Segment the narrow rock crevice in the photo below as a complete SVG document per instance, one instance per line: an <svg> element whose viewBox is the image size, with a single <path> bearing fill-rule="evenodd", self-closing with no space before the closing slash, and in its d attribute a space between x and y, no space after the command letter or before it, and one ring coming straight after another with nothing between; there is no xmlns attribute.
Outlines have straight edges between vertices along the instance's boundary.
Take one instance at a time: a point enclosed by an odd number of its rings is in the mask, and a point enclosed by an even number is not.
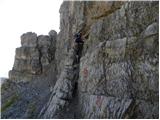
<svg viewBox="0 0 160 120"><path fill-rule="evenodd" d="M48 102L44 107L40 113L39 118L59 118L62 116L63 116L61 111L64 111L67 107L69 105L70 101L74 96L75 92L74 92L76 88L76 84L79 77L79 65L82 52L83 46L83 44L76 44L73 49L71 49L70 53L69 51L68 60L67 64L66 64L64 69L60 76L60 77L57 81L52 92L52 94Z"/></svg>
<svg viewBox="0 0 160 120"><path fill-rule="evenodd" d="M159 31L158 27L159 23L158 16L159 3L155 1L144 1L140 2L128 1L64 1L61 6L60 11L60 31L57 36L56 31L51 30L48 35L38 35L32 32L27 32L21 36L21 47L17 48L13 68L9 73L9 79L2 86L2 106L4 111L2 111L2 118L48 118L71 119L75 118L82 119L99 119L106 118L104 119L140 118L159 118L159 78L158 67L159 63L158 40L158 35ZM81 37L85 42L84 46L75 44L72 48L74 33L81 32ZM17 95L18 92L18 100L11 100ZM7 100L13 101L8 104Z"/></svg>

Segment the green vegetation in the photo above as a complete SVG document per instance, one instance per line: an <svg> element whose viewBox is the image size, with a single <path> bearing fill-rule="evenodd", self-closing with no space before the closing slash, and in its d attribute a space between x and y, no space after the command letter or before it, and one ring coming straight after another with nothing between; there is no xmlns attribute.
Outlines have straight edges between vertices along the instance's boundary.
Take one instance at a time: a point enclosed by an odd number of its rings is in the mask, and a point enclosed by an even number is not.
<svg viewBox="0 0 160 120"><path fill-rule="evenodd" d="M36 103L34 102L32 103L30 103L28 109L29 118L34 118L34 114L36 110Z"/></svg>
<svg viewBox="0 0 160 120"><path fill-rule="evenodd" d="M11 98L7 100L5 104L1 107L1 112L3 112L4 111L14 103L17 101L18 97L17 93L16 95L12 96Z"/></svg>
<svg viewBox="0 0 160 120"><path fill-rule="evenodd" d="M9 87L10 89L10 82L7 82L1 85L1 90L4 91L6 91Z"/></svg>
<svg viewBox="0 0 160 120"><path fill-rule="evenodd" d="M96 112L96 106L93 106L93 112Z"/></svg>

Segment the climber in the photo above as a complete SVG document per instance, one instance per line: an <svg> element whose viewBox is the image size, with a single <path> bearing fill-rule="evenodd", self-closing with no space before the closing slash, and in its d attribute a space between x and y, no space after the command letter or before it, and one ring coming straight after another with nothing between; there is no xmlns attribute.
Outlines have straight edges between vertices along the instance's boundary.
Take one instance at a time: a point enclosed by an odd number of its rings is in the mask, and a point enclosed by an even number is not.
<svg viewBox="0 0 160 120"><path fill-rule="evenodd" d="M78 62L81 56L81 53L84 42L82 39L81 33L77 33L74 35L75 41L76 45L75 43L75 48L77 60Z"/></svg>
<svg viewBox="0 0 160 120"><path fill-rule="evenodd" d="M81 37L81 33L77 33L73 36L75 37L75 42L79 44L80 43L82 43L83 45L84 42Z"/></svg>

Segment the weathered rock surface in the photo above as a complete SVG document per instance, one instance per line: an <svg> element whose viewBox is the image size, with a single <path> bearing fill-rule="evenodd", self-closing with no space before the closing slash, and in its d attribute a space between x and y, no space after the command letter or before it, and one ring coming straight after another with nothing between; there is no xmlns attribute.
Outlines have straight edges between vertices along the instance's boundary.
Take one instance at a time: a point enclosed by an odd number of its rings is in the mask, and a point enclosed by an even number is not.
<svg viewBox="0 0 160 120"><path fill-rule="evenodd" d="M158 36L159 32L158 28L159 24L158 12L159 6L159 1L124 2L112 1L107 2L89 1L64 1L60 9L60 31L56 38L56 33L52 30L48 36L38 36L34 33L28 33L21 36L22 47L21 47L16 50L16 55L13 69L10 73L10 83L9 81L4 84L12 84L6 89L2 91L2 106L4 105L2 113L2 118L92 118L96 119L105 118L158 118L159 116L159 63L159 50L158 52L159 45ZM83 50L80 53L80 60L77 60L77 55L75 55L77 48L74 44L73 36L75 32L80 32L82 32L82 36L84 40ZM29 107L28 100L31 105L35 102L37 109L35 110ZM12 104L5 108L6 103L6 99L12 100ZM22 107L22 111L19 111L20 104ZM17 95L18 92L18 98L12 95ZM22 81L18 83L14 81ZM30 81L22 82L31 79ZM24 95L25 92L27 96Z"/></svg>
<svg viewBox="0 0 160 120"><path fill-rule="evenodd" d="M34 78L38 75L40 75L44 73L47 69L54 57L56 42L57 33L54 31L50 31L49 36L47 35L43 35L37 36L37 34L30 32L26 33L21 36L21 43L22 47L17 48L16 51L15 59L13 68L9 73L9 75L10 79L18 81L26 81Z"/></svg>
<svg viewBox="0 0 160 120"><path fill-rule="evenodd" d="M158 7L156 2L127 2L119 4L117 8L111 7L109 11L113 12L95 17L93 16L99 13L96 6L97 6L103 3L95 2L64 2L61 8L62 16L61 20L63 28L60 33L59 36L58 47L64 46L65 43L59 41L68 38L68 42L66 43L71 43L70 39L74 31L81 29L84 36L86 37L83 52L80 63L80 71L79 75L77 95L78 103L77 108L82 108L73 113L78 118L149 118L158 118L158 108L156 105L158 102L158 51L158 15L157 11ZM92 114L95 103L88 105L87 102L89 103L93 100L87 97L92 95L99 96L105 96L105 99L109 101L111 96L115 102L111 102L112 106L120 106L117 108L113 108L114 116L110 113L103 112L103 114L96 112ZM67 56L61 56L61 58L57 55L57 59L59 59L57 68L60 72L62 70L65 63L64 58ZM97 12L91 14L87 14L86 9L90 10L88 5L93 5L93 11L95 10ZM150 108L154 109L154 113L145 108L145 106L143 110L141 104L147 104ZM120 109L127 112L121 112L121 115L115 115L120 113L118 113L117 109ZM121 101L125 101L127 103L121 104L115 101L118 99ZM56 54L62 53L60 48ZM107 101L102 105L107 106ZM63 12L63 10L69 11L71 12ZM62 35L60 34L64 31L66 32ZM62 54L65 54L65 50L64 49ZM115 4L113 1L109 4ZM90 18L93 18L93 21L91 22ZM71 21L72 24L66 24ZM70 45L66 44L68 45L68 50L70 47ZM150 105L154 101L155 104ZM87 20L90 21L88 25ZM86 104L84 107L82 103ZM105 107L106 112L107 111L107 107ZM135 113L138 109L140 111ZM76 22L74 25L74 19ZM96 100L96 96L95 98L94 103ZM76 9L80 9L79 11ZM79 114L84 113L81 115ZM67 48L66 49L67 54Z"/></svg>
<svg viewBox="0 0 160 120"><path fill-rule="evenodd" d="M108 97L101 95L90 95L84 94L80 96L79 111L80 109L80 117L86 116L84 117L87 118L92 118L90 119L99 118L106 118L111 119L118 118L120 119L125 118L129 118L129 116L133 114L131 112L134 108L134 100L132 99L122 99L114 97Z"/></svg>

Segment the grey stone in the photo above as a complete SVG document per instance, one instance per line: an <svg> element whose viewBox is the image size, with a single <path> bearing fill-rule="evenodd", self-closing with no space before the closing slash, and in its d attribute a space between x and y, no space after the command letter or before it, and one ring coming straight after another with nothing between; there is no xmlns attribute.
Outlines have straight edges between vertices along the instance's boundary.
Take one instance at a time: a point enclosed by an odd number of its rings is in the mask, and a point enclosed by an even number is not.
<svg viewBox="0 0 160 120"><path fill-rule="evenodd" d="M21 37L22 47L16 49L15 62L13 68L9 73L9 87L5 87L6 92L2 90L2 105L16 93L21 97L17 100L12 105L2 112L2 118L57 118L70 119L77 118L81 119L86 118L100 119L105 118L119 119L130 118L136 119L148 118L153 119L159 117L159 67L159 50L158 28L159 22L159 1L143 1L139 2L135 1L126 2L110 1L64 1L60 9L60 31L57 36L56 31L51 30L48 36L44 35L38 36L34 33L26 33ZM74 44L74 34L81 31L84 45L80 47L79 57L76 53L78 49L77 44ZM37 106L36 110L31 109L33 105Z"/></svg>
<svg viewBox="0 0 160 120"><path fill-rule="evenodd" d="M75 67L74 69L73 67L75 63L72 59L76 58L74 57L73 58L70 56L75 56L76 55L74 51L73 53L73 50L71 50L69 55L68 58L70 60L73 62L70 66L67 64L65 69L64 70L61 74L55 85L53 89L52 94L50 97L50 99L46 105L44 107L40 113L39 116L43 118L56 118L61 116L56 116L62 111L67 108L67 107L69 104L69 99L70 101L73 97L73 93L75 86L76 79L75 79L77 75L77 72L74 72Z"/></svg>
<svg viewBox="0 0 160 120"><path fill-rule="evenodd" d="M48 34L49 34L49 36L53 37L57 37L57 32L55 30L51 30Z"/></svg>
<svg viewBox="0 0 160 120"><path fill-rule="evenodd" d="M50 36L45 35L47 36L41 35L39 36L38 37L38 45L41 49L41 47L50 46L51 42L50 38L48 37Z"/></svg>
<svg viewBox="0 0 160 120"><path fill-rule="evenodd" d="M37 34L35 33L30 32L23 34L21 37L21 42L22 46L31 47L36 47L37 45Z"/></svg>
<svg viewBox="0 0 160 120"><path fill-rule="evenodd" d="M106 118L112 119L115 118L124 119L122 118L127 118L130 113L134 108L134 101L131 99L122 99L114 97L107 97L99 95L89 95L84 94L80 95L80 100L79 104L81 105L79 110L81 111L81 117L83 116L87 116L84 118L93 118L97 119L97 118L101 119Z"/></svg>
<svg viewBox="0 0 160 120"><path fill-rule="evenodd" d="M43 35L41 35L37 37L37 34L30 32L26 33L21 36L21 40L22 46L16 49L15 61L14 62L13 68L13 72L10 71L9 77L17 81L22 81L26 80L27 77L29 80L32 79L32 76L36 75L42 75L47 71L50 66L49 66L54 58L55 50L56 39L57 35L55 31L51 31L51 36ZM20 75L21 73L22 75L22 76ZM31 77L29 77L28 76L31 76ZM17 80L16 79L17 76ZM17 73L18 72L20 73ZM19 75L21 76L18 76ZM21 77L21 80L20 79Z"/></svg>
<svg viewBox="0 0 160 120"><path fill-rule="evenodd" d="M144 32L144 37L147 37L158 33L158 25L155 21L155 23L153 23L147 27L145 31Z"/></svg>

